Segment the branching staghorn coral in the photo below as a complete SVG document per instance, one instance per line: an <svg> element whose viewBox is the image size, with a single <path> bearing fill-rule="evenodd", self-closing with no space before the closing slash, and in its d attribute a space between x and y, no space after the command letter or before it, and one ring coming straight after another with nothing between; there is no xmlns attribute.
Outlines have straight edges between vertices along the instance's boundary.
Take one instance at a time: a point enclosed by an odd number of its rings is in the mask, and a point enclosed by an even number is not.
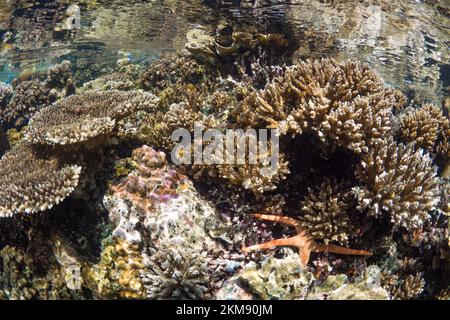
<svg viewBox="0 0 450 320"><path fill-rule="evenodd" d="M364 186L354 188L359 204L357 208L361 211L367 211L370 216L379 216L386 212L389 213L391 222L397 227L401 226L409 229L420 228L428 218L428 212L433 209L439 200L439 180L436 175L436 169L433 165L430 157L421 150L415 151L412 145L397 144L392 138L370 150L362 159L355 173Z"/></svg>
<svg viewBox="0 0 450 320"><path fill-rule="evenodd" d="M79 166L62 163L56 158L45 155L28 144L24 143L18 145L2 157L0 161L0 217L7 217L17 213L33 213L51 208L60 202L73 191L78 184L81 167Z"/></svg>
<svg viewBox="0 0 450 320"><path fill-rule="evenodd" d="M390 288L391 296L392 300L407 300L416 299L422 292L424 290L425 282L421 273L417 273L415 274L409 274L404 280L400 280L395 277L397 283Z"/></svg>
<svg viewBox="0 0 450 320"><path fill-rule="evenodd" d="M448 118L444 117L440 108L429 104L426 104L418 109L412 110L400 117L400 140L406 143L415 143L417 147L421 147L427 151L433 151L438 143L438 138L445 134L444 130L449 128L449 122Z"/></svg>
<svg viewBox="0 0 450 320"><path fill-rule="evenodd" d="M262 141L252 141L252 136L245 134L236 134L234 140L235 144L231 150L224 145L224 154L216 153L211 155L210 163L204 164L194 164L187 169L198 179L205 176L223 179L232 185L241 187L252 191L257 194L276 189L277 184L284 180L289 173L288 163L281 153L275 163L274 155L276 151L276 145L271 141L267 141L265 147ZM235 161L238 154L238 148L244 146L248 153L241 159L242 163ZM251 142L256 142L256 148L250 148ZM225 159L233 159L233 163L226 163Z"/></svg>
<svg viewBox="0 0 450 320"><path fill-rule="evenodd" d="M54 66L49 69L44 79L38 75L32 75L28 78L25 77L23 80L17 79L13 82L14 93L8 104L0 110L0 117L4 122L16 125L21 125L28 120L37 112L41 109L49 105L57 100L75 93L75 88L71 71L71 65L69 61L65 61L60 64Z"/></svg>
<svg viewBox="0 0 450 320"><path fill-rule="evenodd" d="M49 90L42 82L37 79L25 81L16 83L14 87L14 94L9 103L1 112L1 119L5 122L18 124L19 125L29 118L41 108L50 104L51 100L49 96Z"/></svg>
<svg viewBox="0 0 450 320"><path fill-rule="evenodd" d="M345 245L348 241L348 237L352 234L352 225L350 213L351 207L351 197L350 190L346 190L341 182L339 185L335 179L327 179L314 189L310 189L306 197L301 203L301 209L302 213L299 219L302 227L313 237L319 240L323 240L326 244L330 241L335 241Z"/></svg>
<svg viewBox="0 0 450 320"><path fill-rule="evenodd" d="M34 144L51 145L68 145L80 143L88 141L98 137L111 134L117 126L117 122L139 110L145 109L150 110L155 106L157 99L153 94L136 91L131 91L127 92L119 91L89 91L82 94L72 96L58 102L53 105L43 109L33 117L26 131L24 139Z"/></svg>
<svg viewBox="0 0 450 320"><path fill-rule="evenodd" d="M283 132L291 132L297 134L312 132L318 135L322 142L326 142L350 149L358 153L365 152L371 144L381 140L391 129L390 120L392 109L404 103L404 98L396 91L384 88L381 79L366 66L352 60L339 64L333 60L324 59L311 61L301 62L285 69L282 75L276 78L262 90L250 92L235 113L237 122L245 126L270 127L278 127Z"/></svg>
<svg viewBox="0 0 450 320"><path fill-rule="evenodd" d="M0 83L0 109L2 113L4 108L5 108L13 94L13 88L11 85L1 82Z"/></svg>

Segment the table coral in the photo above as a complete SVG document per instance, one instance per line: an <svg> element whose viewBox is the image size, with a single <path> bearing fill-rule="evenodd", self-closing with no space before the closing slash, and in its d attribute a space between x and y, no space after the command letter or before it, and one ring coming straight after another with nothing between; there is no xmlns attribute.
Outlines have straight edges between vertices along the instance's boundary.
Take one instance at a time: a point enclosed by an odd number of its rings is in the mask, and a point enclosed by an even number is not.
<svg viewBox="0 0 450 320"><path fill-rule="evenodd" d="M3 217L11 216L16 213L32 213L49 209L60 202L75 189L78 183L81 170L80 166L61 163L55 158L42 156L39 151L33 149L33 147L25 143L18 145L2 157L0 161L0 216Z"/></svg>
<svg viewBox="0 0 450 320"><path fill-rule="evenodd" d="M154 95L137 91L124 92L115 90L116 91L91 91L69 97L49 107L43 109L33 117L25 134L25 139L33 144L56 145L66 145L75 144L91 140L97 137L110 134L117 127L117 122L137 111L143 109L151 109L155 106L157 99Z"/></svg>

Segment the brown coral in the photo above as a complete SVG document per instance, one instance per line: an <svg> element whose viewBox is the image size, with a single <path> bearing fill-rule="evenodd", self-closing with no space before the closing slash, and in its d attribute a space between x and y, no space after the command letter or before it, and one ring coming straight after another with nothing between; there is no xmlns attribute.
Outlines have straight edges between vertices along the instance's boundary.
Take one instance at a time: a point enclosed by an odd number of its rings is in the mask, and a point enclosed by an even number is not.
<svg viewBox="0 0 450 320"><path fill-rule="evenodd" d="M232 148L228 148L229 137L225 138L222 145L224 153L213 153L209 159L203 164L194 164L189 169L193 174L196 179L205 175L226 180L232 185L241 187L245 189L251 190L255 193L263 193L263 192L276 189L277 185L286 178L289 173L288 163L285 159L283 154L276 155L279 150L273 141L268 141L265 146L262 141L256 141L256 136L248 132L234 132L233 139L229 139L234 143ZM239 149L249 153L239 155ZM256 148L251 148L251 142L254 147ZM233 160L229 163L227 159Z"/></svg>
<svg viewBox="0 0 450 320"><path fill-rule="evenodd" d="M73 191L78 184L81 168L76 165L62 164L56 158L48 157L40 154L29 145L23 143L18 145L6 154L0 161L0 217L4 217L11 216L16 213L33 213L51 208L60 202Z"/></svg>
<svg viewBox="0 0 450 320"><path fill-rule="evenodd" d="M425 282L422 274L418 273L411 275L413 274L408 275L405 279L392 288L392 298L396 300L409 300L417 298L421 294L424 289Z"/></svg>
<svg viewBox="0 0 450 320"><path fill-rule="evenodd" d="M9 103L3 110L1 110L0 116L3 121L9 123L13 123L16 125L21 125L40 109L49 105L52 101L49 95L49 88L47 88L43 82L37 79L33 79L14 83L14 94Z"/></svg>
<svg viewBox="0 0 450 320"><path fill-rule="evenodd" d="M339 184L333 179L327 179L315 188L310 189L306 197L301 203L301 208L302 214L299 218L302 227L313 237L318 240L324 240L326 244L330 241L336 241L342 244L347 243L348 237L352 232L351 219L349 213L351 201L349 190L345 190L343 184Z"/></svg>
<svg viewBox="0 0 450 320"><path fill-rule="evenodd" d="M421 147L428 151L432 151L437 143L439 131L445 126L446 121L448 124L448 119L445 119L440 108L427 104L418 109L413 110L400 117L400 139L406 143L415 143L417 147Z"/></svg>
<svg viewBox="0 0 450 320"><path fill-rule="evenodd" d="M124 92L120 91L89 91L82 94L72 96L62 100L49 107L45 108L35 115L26 131L24 139L34 144L53 145L69 145L87 141L97 137L110 134L116 127L118 121L141 109L151 109L155 106L157 99L154 95L137 91Z"/></svg>
<svg viewBox="0 0 450 320"><path fill-rule="evenodd" d="M359 203L358 210L367 211L369 215L380 216L385 212L390 214L390 220L394 225L412 229L420 227L428 218L428 212L433 209L439 200L439 180L436 176L436 169L432 164L431 158L420 150L415 151L413 146L398 145L391 138L384 143L378 145L365 155L356 170L356 175L364 185L363 187L354 187Z"/></svg>
<svg viewBox="0 0 450 320"><path fill-rule="evenodd" d="M366 66L352 60L340 64L332 60L325 59L301 62L285 69L282 75L276 78L261 91L250 91L238 109L235 114L237 121L245 126L268 127L278 127L283 132L292 132L296 134L307 132L312 132L318 135L323 142L331 142L336 145L348 148L358 153L367 151L369 146L377 142L391 130L390 117L393 109L404 102L398 92L384 87L380 78Z"/></svg>
<svg viewBox="0 0 450 320"><path fill-rule="evenodd" d="M7 123L11 123L17 126L21 125L30 119L35 113L59 99L75 93L75 89L74 82L72 78L71 65L69 61L65 61L60 64L54 66L48 69L45 79L39 74L34 74L25 76L21 79L17 79L13 82L14 92L13 96L7 105L0 112L0 119ZM1 104L1 96L0 98L0 106Z"/></svg>
<svg viewBox="0 0 450 320"><path fill-rule="evenodd" d="M11 85L1 82L0 83L0 107L1 109L5 108L9 100L13 94L13 89Z"/></svg>

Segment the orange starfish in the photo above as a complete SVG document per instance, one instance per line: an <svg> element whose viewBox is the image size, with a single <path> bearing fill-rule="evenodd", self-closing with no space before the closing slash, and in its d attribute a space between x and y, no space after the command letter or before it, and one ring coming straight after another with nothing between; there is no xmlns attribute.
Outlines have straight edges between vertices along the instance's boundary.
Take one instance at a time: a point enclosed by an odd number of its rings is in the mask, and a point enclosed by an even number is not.
<svg viewBox="0 0 450 320"><path fill-rule="evenodd" d="M330 244L326 245L317 243L313 238L309 236L306 232L300 225L299 221L289 217L263 214L253 214L253 216L259 219L264 220L277 222L294 227L295 227L297 234L296 236L289 238L273 240L265 243L241 248L245 252L263 249L268 249L280 246L289 246L298 248L299 251L300 263L302 267L306 266L309 260L311 252L319 253L322 252L326 252L338 254L369 256L373 255L369 251L350 249L348 248Z"/></svg>

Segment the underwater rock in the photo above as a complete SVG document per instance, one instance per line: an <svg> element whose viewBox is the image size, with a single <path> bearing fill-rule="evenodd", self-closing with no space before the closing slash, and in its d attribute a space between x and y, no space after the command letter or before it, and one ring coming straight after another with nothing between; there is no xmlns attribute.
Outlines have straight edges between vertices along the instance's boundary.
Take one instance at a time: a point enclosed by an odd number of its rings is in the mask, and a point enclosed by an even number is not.
<svg viewBox="0 0 450 320"><path fill-rule="evenodd" d="M219 275L206 266L222 251L221 245L213 240L205 226L212 226L217 214L213 207L201 198L189 180L168 165L163 152L157 152L146 145L133 151L133 159L136 167L121 184L111 187L112 193L104 198L104 203L108 210L113 228L112 235L122 241L131 241L142 246L142 254L144 267L140 269L140 276L143 282L147 297L153 299L185 298L196 299L210 297L210 289Z"/></svg>
<svg viewBox="0 0 450 320"><path fill-rule="evenodd" d="M257 299L283 299L281 300L304 299L306 296L309 288L312 284L314 280L313 274L302 269L298 261L298 255L291 250L287 249L288 253L286 257L279 259L270 256L264 259L258 267L253 261L244 266L237 276L242 283L247 286Z"/></svg>
<svg viewBox="0 0 450 320"><path fill-rule="evenodd" d="M346 300L385 300L389 299L389 293L383 288L382 288L380 283L381 271L379 267L374 265L367 268L363 276L356 280L351 282L348 281L346 275L334 275L330 276L320 285L312 289L308 295L307 299Z"/></svg>
<svg viewBox="0 0 450 320"><path fill-rule="evenodd" d="M226 281L215 295L215 299L220 300L253 300L253 295L245 290L237 277L230 278Z"/></svg>

